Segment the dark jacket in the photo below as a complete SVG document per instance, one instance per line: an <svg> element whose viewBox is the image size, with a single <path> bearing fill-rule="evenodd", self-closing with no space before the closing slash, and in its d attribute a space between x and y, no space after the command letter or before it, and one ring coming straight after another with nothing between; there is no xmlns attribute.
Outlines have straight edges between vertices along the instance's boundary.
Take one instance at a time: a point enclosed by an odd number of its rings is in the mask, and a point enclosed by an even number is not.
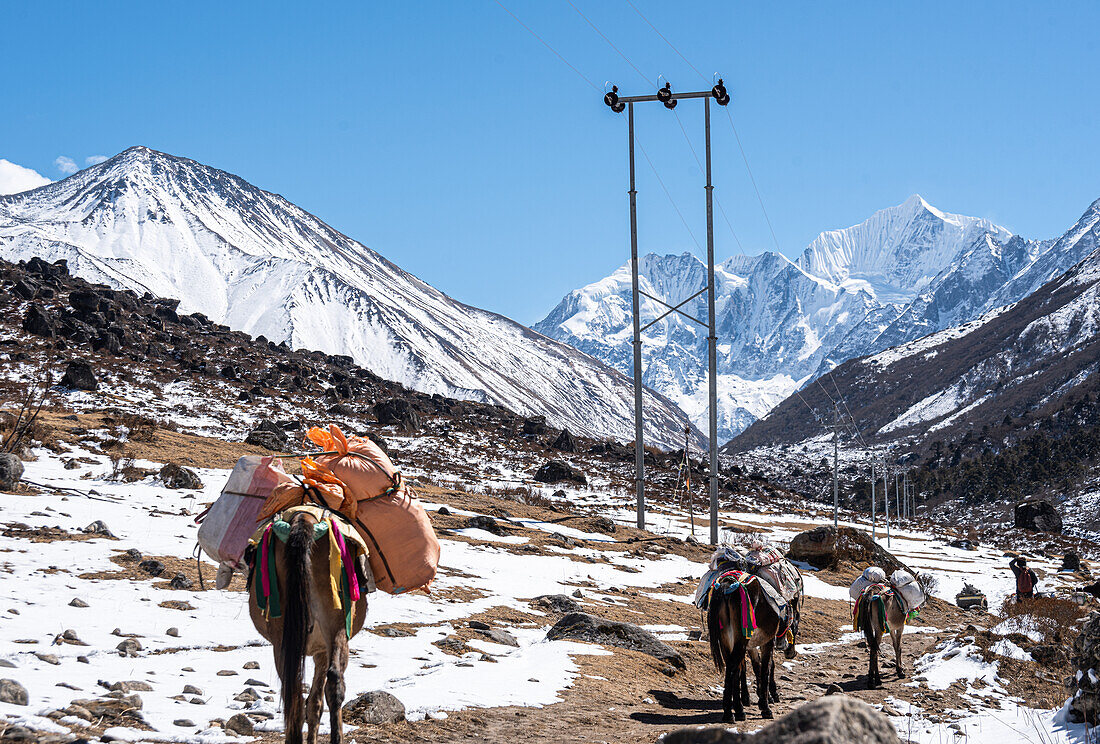
<svg viewBox="0 0 1100 744"><path fill-rule="evenodd" d="M1034 598L1034 590L1038 583L1038 577L1033 570L1019 564L1020 558L1014 558L1009 565L1015 576L1016 580L1016 594L1017 598Z"/></svg>

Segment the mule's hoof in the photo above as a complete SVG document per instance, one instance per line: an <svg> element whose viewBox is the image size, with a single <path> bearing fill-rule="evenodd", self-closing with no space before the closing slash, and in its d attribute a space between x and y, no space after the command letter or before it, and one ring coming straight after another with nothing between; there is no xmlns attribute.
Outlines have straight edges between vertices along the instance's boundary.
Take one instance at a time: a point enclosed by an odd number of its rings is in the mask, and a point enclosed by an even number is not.
<svg viewBox="0 0 1100 744"><path fill-rule="evenodd" d="M796 648L795 644L791 644L785 649L784 654L787 659L792 659L798 657L798 652Z"/></svg>
<svg viewBox="0 0 1100 744"><path fill-rule="evenodd" d="M898 669L897 674L898 678L905 678L908 676L906 671L902 669Z"/></svg>
<svg viewBox="0 0 1100 744"><path fill-rule="evenodd" d="M727 723L732 722L733 718L734 717L730 714L723 714L722 721L723 723Z"/></svg>
<svg viewBox="0 0 1100 744"><path fill-rule="evenodd" d="M743 712L741 713L737 713L735 717L737 721L744 721L746 720L746 716Z"/></svg>
<svg viewBox="0 0 1100 744"><path fill-rule="evenodd" d="M761 717L765 719L774 719L774 714L770 709L766 709L761 711Z"/></svg>

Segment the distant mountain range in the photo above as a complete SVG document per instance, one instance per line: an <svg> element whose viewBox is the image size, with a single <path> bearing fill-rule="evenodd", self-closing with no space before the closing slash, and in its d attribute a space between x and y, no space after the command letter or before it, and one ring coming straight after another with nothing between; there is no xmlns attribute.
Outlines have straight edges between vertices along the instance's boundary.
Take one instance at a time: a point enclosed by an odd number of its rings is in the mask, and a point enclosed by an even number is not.
<svg viewBox="0 0 1100 744"><path fill-rule="evenodd" d="M729 258L716 267L720 441L734 437L802 387L844 361L880 351L974 319L991 309L1020 300L1086 257L1086 245L1067 239L1040 241L1024 239L987 220L942 212L915 195L899 205L882 210L857 226L820 233L795 262L775 252ZM631 373L631 279L629 263L610 276L570 293L534 329ZM645 383L681 406L698 426L705 427L707 399L705 329L673 313L644 334ZM676 256L645 255L639 262L642 290L674 305L706 286L705 263L688 253ZM643 324L664 312L658 303L642 298ZM706 294L685 306L685 312L705 319Z"/></svg>
<svg viewBox="0 0 1100 744"><path fill-rule="evenodd" d="M47 260L66 259L72 273L87 280L181 300L181 312L202 312L214 321L274 341L349 356L375 373L419 391L501 404L522 415L544 414L550 424L589 436L633 440L633 382L606 364L499 315L458 302L286 200L224 171L142 147L135 147L61 181L15 195L0 196L0 257L14 261L39 256ZM666 398L647 390L644 401L648 442L671 448L682 444L686 415Z"/></svg>
<svg viewBox="0 0 1100 744"><path fill-rule="evenodd" d="M829 415L835 398L843 397L863 441L874 448L895 445L912 452L929 451L935 442L970 445L978 451L1003 452L1034 432L1053 432L1075 424L1070 419L1095 410L1100 386L1100 206L1098 199L1060 239L1039 245L1045 249L1022 271L1005 283L989 303L1026 291L1026 296L1014 304L991 309L970 322L844 364L776 407L727 446L729 452L804 443L823 437L818 417ZM1063 260L1074 260L1073 267L1030 292L1032 283L1042 281Z"/></svg>

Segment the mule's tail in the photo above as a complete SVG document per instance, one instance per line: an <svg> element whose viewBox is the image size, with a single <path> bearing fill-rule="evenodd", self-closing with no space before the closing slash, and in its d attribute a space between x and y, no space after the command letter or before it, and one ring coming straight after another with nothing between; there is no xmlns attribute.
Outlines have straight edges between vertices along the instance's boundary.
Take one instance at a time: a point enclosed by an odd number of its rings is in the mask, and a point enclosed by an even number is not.
<svg viewBox="0 0 1100 744"><path fill-rule="evenodd" d="M283 610L283 631L281 645L280 671L286 730L300 730L303 713L302 688L302 676L306 647L310 624L309 608L310 580L311 573L310 558L313 542L313 523L302 515L298 515L293 520L286 545L286 598Z"/></svg>
<svg viewBox="0 0 1100 744"><path fill-rule="evenodd" d="M741 617L741 592L736 591L728 593L719 590L717 584L711 595L707 613L708 633L711 653L715 666L719 672L724 670L726 653L722 645L722 637L730 625L735 635L740 633L739 625L735 619Z"/></svg>
<svg viewBox="0 0 1100 744"><path fill-rule="evenodd" d="M861 595L858 601L858 613L859 617L858 630L862 632L869 644L876 645L879 637L879 629L886 626L884 604L879 598L868 593Z"/></svg>

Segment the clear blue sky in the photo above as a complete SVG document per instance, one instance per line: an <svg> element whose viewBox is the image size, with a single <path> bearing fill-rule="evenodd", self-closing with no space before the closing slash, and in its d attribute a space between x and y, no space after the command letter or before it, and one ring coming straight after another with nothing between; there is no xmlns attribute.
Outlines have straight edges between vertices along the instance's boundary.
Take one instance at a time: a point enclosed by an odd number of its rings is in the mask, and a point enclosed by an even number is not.
<svg viewBox="0 0 1100 744"><path fill-rule="evenodd" d="M286 197L462 301L534 323L569 290L608 274L628 258L625 123L599 101L605 79L632 93L653 88L588 25L567 0L500 0L598 86L597 92L491 0L448 2L312 4L298 3L5 3L0 13L5 106L0 121L0 157L57 179L59 155L79 163L141 144L220 167ZM915 192L945 210L988 217L1029 238L1058 236L1100 195L1100 75L1100 2L676 3L634 0L638 7L702 73L722 72L734 98L730 108L783 252L794 257L819 230L851 225ZM651 81L662 73L680 90L706 85L623 0L572 0ZM639 137L702 245L704 222L702 179L673 115L653 103L638 111ZM715 189L747 253L775 248L724 112L714 110ZM640 231L642 251L698 251L639 152ZM684 101L676 111L702 156L701 103ZM715 235L719 259L740 250L719 213Z"/></svg>

